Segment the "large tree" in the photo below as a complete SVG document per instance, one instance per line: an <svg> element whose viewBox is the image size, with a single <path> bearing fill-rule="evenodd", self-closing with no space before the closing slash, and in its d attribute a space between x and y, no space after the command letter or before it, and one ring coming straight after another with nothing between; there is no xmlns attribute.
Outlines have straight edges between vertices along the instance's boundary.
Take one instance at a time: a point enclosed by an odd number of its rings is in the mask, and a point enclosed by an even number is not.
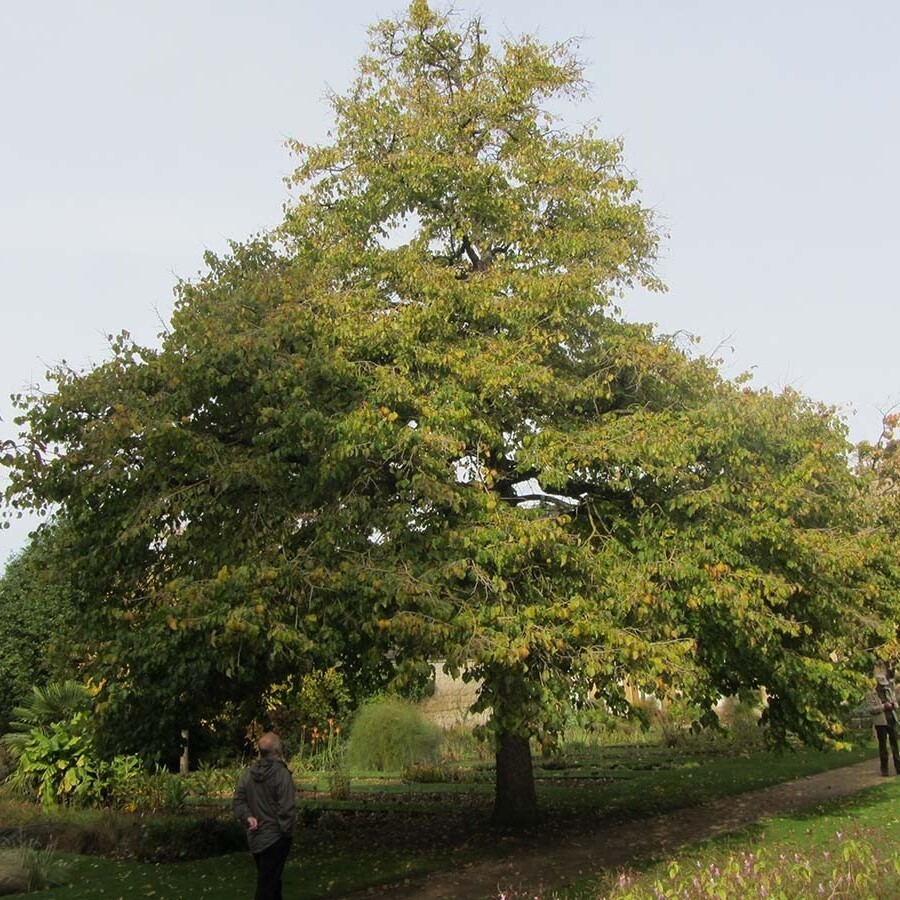
<svg viewBox="0 0 900 900"><path fill-rule="evenodd" d="M362 672L390 656L399 676L419 673L430 658L479 683L497 752L496 821L523 824L537 816L529 740L555 734L574 695L622 708L625 678L654 694L679 690L705 702L739 689L766 686L774 733L831 734L837 705L857 686L853 675L893 609L893 572L877 529L863 530L843 429L830 412L789 391L777 396L724 381L713 366L644 326L624 322L615 302L635 282L653 288L657 233L622 162L620 145L589 129L566 133L547 109L584 91L581 68L569 47L508 40L492 52L479 22L457 23L416 0L402 19L378 23L351 90L331 98L336 122L329 145L293 145L299 161L286 220L276 231L210 260L207 277L181 287L172 325L157 352L116 341L112 361L87 373L57 372L55 393L26 400L22 445L9 455L11 503L66 506L72 572L93 594L84 614L104 648L94 662L106 675L111 708L138 709L158 729L162 695L178 698L169 730L230 700L259 696L270 681L296 666L343 657Z"/></svg>

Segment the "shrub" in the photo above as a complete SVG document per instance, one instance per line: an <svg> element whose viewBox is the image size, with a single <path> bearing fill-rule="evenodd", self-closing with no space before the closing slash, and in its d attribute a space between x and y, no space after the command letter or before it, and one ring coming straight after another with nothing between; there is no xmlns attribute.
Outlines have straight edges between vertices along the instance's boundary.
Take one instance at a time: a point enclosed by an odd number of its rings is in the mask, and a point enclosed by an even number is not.
<svg viewBox="0 0 900 900"><path fill-rule="evenodd" d="M91 708L91 698L86 688L80 683L70 680L51 682L43 687L34 686L28 700L13 710L10 732L3 735L2 742L14 759L18 757L26 743L30 740L33 732L47 732L54 724L70 722L78 715L86 717ZM86 725L86 718L78 720Z"/></svg>
<svg viewBox="0 0 900 900"><path fill-rule="evenodd" d="M652 724L659 714L660 706L660 702L656 697L648 696L640 696L631 703L631 714L643 730L649 731Z"/></svg>
<svg viewBox="0 0 900 900"><path fill-rule="evenodd" d="M345 770L337 767L328 773L329 797L334 800L347 800L350 796L350 786L351 786L349 773Z"/></svg>
<svg viewBox="0 0 900 900"><path fill-rule="evenodd" d="M140 841L135 854L142 860L157 862L201 859L217 855L231 853L246 849L246 833L244 827L231 817L224 818L179 816L148 817L141 828Z"/></svg>
<svg viewBox="0 0 900 900"><path fill-rule="evenodd" d="M310 750L315 753L321 751L327 735L340 735L340 725L350 709L351 697L345 678L339 667L333 666L326 669L309 672L299 677L289 676L284 682L271 687L265 699L266 709L263 721L258 721L249 736L255 741L266 730L276 730L293 756L302 756Z"/></svg>
<svg viewBox="0 0 900 900"><path fill-rule="evenodd" d="M182 811L186 803L188 794L188 785L184 777L161 768L151 772L140 770L121 787L115 797L116 805L127 811L134 812L178 812Z"/></svg>
<svg viewBox="0 0 900 900"><path fill-rule="evenodd" d="M105 784L107 801L111 805L126 808L135 783L141 778L144 770L141 760L135 755L121 755L116 757L111 761L103 766L101 776Z"/></svg>
<svg viewBox="0 0 900 900"><path fill-rule="evenodd" d="M658 706L651 720L651 729L658 734L662 744L667 747L683 746L701 719L701 710L681 697L676 696L667 698Z"/></svg>
<svg viewBox="0 0 900 900"><path fill-rule="evenodd" d="M729 736L734 744L745 750L762 748L765 744L765 731L760 725L760 717L761 709L759 704L743 702L740 698L733 696L724 699L719 705L717 711L721 724L728 730Z"/></svg>
<svg viewBox="0 0 900 900"><path fill-rule="evenodd" d="M78 713L68 722L55 723L44 729L33 728L17 746L18 757L15 770L10 777L10 783L25 796L47 806L57 803L80 805L90 805L101 800L105 787L102 766L95 758L90 736L86 732L85 713Z"/></svg>
<svg viewBox="0 0 900 900"><path fill-rule="evenodd" d="M470 726L459 725L449 729L444 730L442 734L441 755L443 760L453 762L472 759L482 762L492 761L494 754L494 750L488 741L478 737Z"/></svg>
<svg viewBox="0 0 900 900"><path fill-rule="evenodd" d="M384 699L367 704L360 709L352 725L348 754L349 763L356 768L382 771L387 770L399 770L414 764L436 762L441 742L441 730L425 718L414 705L397 699Z"/></svg>
<svg viewBox="0 0 900 900"><path fill-rule="evenodd" d="M11 748L0 742L0 782L3 782L14 769L16 764Z"/></svg>
<svg viewBox="0 0 900 900"><path fill-rule="evenodd" d="M629 707L632 714L628 716L612 712L602 704L591 704L577 710L573 710L568 719L561 741L568 751L594 749L625 744L639 745L652 743L655 739L649 730L650 710L646 710L646 724L640 711L635 711Z"/></svg>
<svg viewBox="0 0 900 900"><path fill-rule="evenodd" d="M9 785L21 795L46 807L56 804L90 806L105 804L126 805L142 772L142 763L137 756L118 756L109 761L101 759L96 749L90 711L90 695L82 685L72 681L50 683L44 688L35 687L30 702L15 710L16 720L11 725L12 731L2 737L3 746L10 756L13 768L8 777Z"/></svg>
<svg viewBox="0 0 900 900"><path fill-rule="evenodd" d="M401 775L402 782L411 783L428 784L445 783L473 783L476 779L476 773L471 769L429 764L414 764L404 768Z"/></svg>
<svg viewBox="0 0 900 900"><path fill-rule="evenodd" d="M84 686L74 681L50 682L44 688L34 687L28 702L13 710L13 720L10 724L11 731L3 736L2 742L11 754L15 767L9 778L10 784L23 795L46 806L58 803L85 805L98 802L105 788L103 767L94 751L90 717L91 698Z"/></svg>
<svg viewBox="0 0 900 900"><path fill-rule="evenodd" d="M240 775L240 769L233 767L224 767L218 768L202 763L199 768L182 778L190 794L202 801L212 800L232 793Z"/></svg>

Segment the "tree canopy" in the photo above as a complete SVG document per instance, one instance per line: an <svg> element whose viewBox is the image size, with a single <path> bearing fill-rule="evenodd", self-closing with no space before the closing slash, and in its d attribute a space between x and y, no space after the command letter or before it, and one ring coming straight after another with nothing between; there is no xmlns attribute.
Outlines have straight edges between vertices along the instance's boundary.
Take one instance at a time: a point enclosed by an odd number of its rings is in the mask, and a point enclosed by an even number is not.
<svg viewBox="0 0 900 900"><path fill-rule="evenodd" d="M110 361L83 374L57 369L53 393L23 399L22 443L6 456L13 506L64 507L73 577L90 598L82 610L103 649L91 663L105 679L110 712L139 710L148 729L169 728L255 696L290 670L343 658L359 673L390 660L397 678L416 677L433 658L482 685L479 706L489 710L498 754L497 821L523 823L536 815L528 739L556 733L574 696L623 708L625 678L656 696L677 690L707 704L720 694L765 685L773 730L818 738L836 732L835 712L895 611L894 570L880 531L865 522L843 428L831 411L791 391L777 395L723 379L714 365L645 325L625 322L616 301L632 285L662 288L653 271L659 234L623 162L621 144L590 128L567 132L548 109L586 91L574 47L508 39L492 50L479 20L460 22L415 0L404 16L375 25L352 88L331 98L335 127L325 146L291 145L299 160L284 223L209 263L204 278L180 285L174 317L158 351L117 338Z"/></svg>

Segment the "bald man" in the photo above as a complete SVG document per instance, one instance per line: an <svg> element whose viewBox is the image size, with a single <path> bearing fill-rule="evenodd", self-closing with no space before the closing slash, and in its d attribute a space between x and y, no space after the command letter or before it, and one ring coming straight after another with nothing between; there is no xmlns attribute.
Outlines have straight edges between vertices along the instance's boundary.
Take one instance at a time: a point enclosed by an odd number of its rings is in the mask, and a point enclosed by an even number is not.
<svg viewBox="0 0 900 900"><path fill-rule="evenodd" d="M257 868L257 883L255 900L282 900L282 874L291 846L295 821L295 790L291 775L284 761L281 740L275 732L267 732L258 741L259 758L242 773L233 798L232 809L235 815L247 828L248 845Z"/></svg>

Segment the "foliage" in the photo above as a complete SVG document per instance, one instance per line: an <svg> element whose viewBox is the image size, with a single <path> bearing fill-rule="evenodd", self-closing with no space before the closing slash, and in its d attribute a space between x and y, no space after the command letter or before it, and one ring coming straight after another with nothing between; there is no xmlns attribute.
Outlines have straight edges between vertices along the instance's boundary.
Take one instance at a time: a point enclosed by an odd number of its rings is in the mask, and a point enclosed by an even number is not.
<svg viewBox="0 0 900 900"><path fill-rule="evenodd" d="M885 518L889 517L894 518L892 524L896 528L896 518L890 515L896 511L896 506L900 493L900 443L896 436L896 430L900 422L900 412L890 412L883 417L882 432L875 443L864 441L857 446L857 470L859 475L867 481L873 503L875 515Z"/></svg>
<svg viewBox="0 0 900 900"><path fill-rule="evenodd" d="M329 145L298 144L293 198L281 227L209 261L206 276L181 286L172 322L159 351L138 347L125 335L113 341L110 361L84 374L57 368L54 391L20 399L22 442L6 454L12 506L66 509L61 544L99 650L90 663L104 689L102 714L122 746L176 746L180 728L234 705L252 719L270 687L307 665L414 684L428 677L432 658L481 685L476 710L487 710L498 756L497 819L522 823L536 819L528 746L561 731L573 695L623 710L626 679L650 696L678 692L707 711L719 695L766 686L766 724L773 738L839 739L839 705L859 692L868 649L892 637L897 609L895 553L885 530L871 519L847 463L846 431L831 411L789 390L777 395L723 380L714 364L648 326L624 321L615 303L632 284L656 288L657 229L623 161L621 144L588 128L568 133L548 110L586 90L573 45L544 46L528 36L491 48L480 21L458 22L414 0L404 16L376 24L353 86L330 99L336 120Z"/></svg>
<svg viewBox="0 0 900 900"><path fill-rule="evenodd" d="M34 684L41 684L67 673L74 625L72 586L60 571L53 566L51 549L54 533L52 528L45 528L34 536L24 550L7 563L0 580L0 732L6 729L13 707L25 701Z"/></svg>
<svg viewBox="0 0 900 900"><path fill-rule="evenodd" d="M883 530L896 540L900 518L900 441L897 437L896 431L900 422L900 413L892 410L883 417L882 433L874 444L866 441L856 446L857 456L856 472L864 486L868 515L873 526ZM875 649L877 658L896 667L900 659L900 630L895 630Z"/></svg>
<svg viewBox="0 0 900 900"><path fill-rule="evenodd" d="M670 747L677 746L683 743L693 731L697 730L699 721L702 716L702 711L697 707L679 697L675 696L667 699L658 706L651 719L651 726L658 734L663 744Z"/></svg>
<svg viewBox="0 0 900 900"><path fill-rule="evenodd" d="M632 704L630 716L613 715L602 705L590 704L572 712L556 746L564 753L597 750L604 747L639 746L660 746L683 749L690 752L743 753L764 748L768 744L766 730L760 726L761 705L751 699L743 701L737 696L726 698L715 706L717 722L706 721L702 708L677 695L660 702L655 698L644 698Z"/></svg>
<svg viewBox="0 0 900 900"><path fill-rule="evenodd" d="M42 687L34 686L26 702L12 710L16 720L10 723L11 731L3 736L2 741L16 755L26 743L32 730L46 730L56 723L65 722L78 718L82 728L86 730L86 714L90 711L92 703L90 692L82 683L70 680L51 682Z"/></svg>
<svg viewBox="0 0 900 900"><path fill-rule="evenodd" d="M138 765L123 779L111 779L110 800L118 807L129 812L157 812L178 813L184 810L189 794L190 782L184 777L161 768L149 771Z"/></svg>
<svg viewBox="0 0 900 900"><path fill-rule="evenodd" d="M1 743L12 752L15 767L7 780L14 789L47 807L59 804L86 806L113 804L129 809L168 807L172 804L141 804L139 798L145 794L144 785L148 777L138 756L119 755L109 760L103 759L96 746L91 711L92 698L87 689L77 681L50 682L44 688L34 687L29 703L12 711L17 720L11 723L12 731L3 736Z"/></svg>
<svg viewBox="0 0 900 900"><path fill-rule="evenodd" d="M759 898L770 897L810 897L888 899L897 896L896 882L900 871L900 862L891 843L875 842L866 830L856 827L852 833L838 832L826 847L804 852L777 847L758 846L752 850L732 851L710 860L692 862L681 857L658 865L649 873L620 872L612 888L592 895L605 900L698 900L733 897Z"/></svg>
<svg viewBox="0 0 900 900"><path fill-rule="evenodd" d="M347 800L350 796L351 781L350 776L347 770L340 765L331 769L328 773L328 785L329 795L332 800Z"/></svg>
<svg viewBox="0 0 900 900"><path fill-rule="evenodd" d="M224 768L201 764L198 768L182 777L191 796L203 801L208 801L232 794L243 767L236 767Z"/></svg>
<svg viewBox="0 0 900 900"><path fill-rule="evenodd" d="M159 862L172 862L186 860L202 860L207 857L233 853L246 849L246 835L244 829L229 816L210 816L186 815L170 807L166 812L179 814L157 815L146 818L141 828L136 853L139 858Z"/></svg>
<svg viewBox="0 0 900 900"><path fill-rule="evenodd" d="M17 766L9 780L13 786L47 806L57 803L70 803L78 805L96 804L101 800L105 786L102 767L92 752L91 738L87 729L86 714L80 713L67 722L55 722L43 730L32 729L18 748Z"/></svg>
<svg viewBox="0 0 900 900"><path fill-rule="evenodd" d="M15 767L15 758L10 748L0 741L0 783L2 783Z"/></svg>
<svg viewBox="0 0 900 900"><path fill-rule="evenodd" d="M750 698L742 698L735 696L727 698L718 705L717 712L719 719L734 744L745 749L759 749L766 743L766 730L760 725L762 710L762 705L757 697L755 702Z"/></svg>
<svg viewBox="0 0 900 900"><path fill-rule="evenodd" d="M57 806L44 808L7 797L0 798L0 819L6 828L34 837L44 847L52 847L60 853L86 854L92 858L107 857L162 862L215 856L246 849L246 832L224 806L214 813L209 810L192 814L188 809L168 810L164 808L128 810L118 807L91 807Z"/></svg>
<svg viewBox="0 0 900 900"><path fill-rule="evenodd" d="M44 688L34 687L29 703L11 711L15 719L11 724L12 731L3 736L2 743L12 751L17 764L9 779L13 786L44 804L65 803L87 804L97 801L102 793L103 781L99 763L93 751L89 713L91 698L84 686L74 681L52 682Z"/></svg>
<svg viewBox="0 0 900 900"><path fill-rule="evenodd" d="M334 769L343 765L346 755L346 741L341 727L337 725L333 719L329 719L321 730L317 725L308 730L303 725L300 730L299 741L296 745L296 750L291 757L291 763L310 769Z"/></svg>
<svg viewBox="0 0 900 900"><path fill-rule="evenodd" d="M467 785L476 781L476 771L471 768L446 765L448 764L416 763L405 767L401 773L401 780L406 783L429 784L463 783Z"/></svg>
<svg viewBox="0 0 900 900"><path fill-rule="evenodd" d="M110 805L126 809L135 809L130 800L136 784L146 772L141 759L135 755L119 755L101 765L101 772L104 782L104 801Z"/></svg>
<svg viewBox="0 0 900 900"><path fill-rule="evenodd" d="M491 759L493 755L490 747L486 746L485 742L477 738L471 726L458 725L442 731L441 754L441 759L446 762L454 763L464 760L472 760L480 762L486 762Z"/></svg>
<svg viewBox="0 0 900 900"><path fill-rule="evenodd" d="M325 669L305 673L297 678L290 674L284 683L270 687L265 698L267 724L263 730L276 730L282 738L291 755L303 757L310 749L314 754L326 747L330 748L341 734L341 724L348 716L352 700L349 688L340 667L332 666Z"/></svg>
<svg viewBox="0 0 900 900"><path fill-rule="evenodd" d="M627 745L638 746L655 742L655 737L642 724L636 715L625 716L612 714L603 703L584 705L570 712L558 741L561 747L576 747L592 750L608 746Z"/></svg>
<svg viewBox="0 0 900 900"><path fill-rule="evenodd" d="M414 705L401 700L388 698L372 702L361 707L352 724L348 754L348 761L351 766L358 769L383 771L390 770L395 771L416 763L435 762L438 756L441 740L440 729L426 720Z"/></svg>

